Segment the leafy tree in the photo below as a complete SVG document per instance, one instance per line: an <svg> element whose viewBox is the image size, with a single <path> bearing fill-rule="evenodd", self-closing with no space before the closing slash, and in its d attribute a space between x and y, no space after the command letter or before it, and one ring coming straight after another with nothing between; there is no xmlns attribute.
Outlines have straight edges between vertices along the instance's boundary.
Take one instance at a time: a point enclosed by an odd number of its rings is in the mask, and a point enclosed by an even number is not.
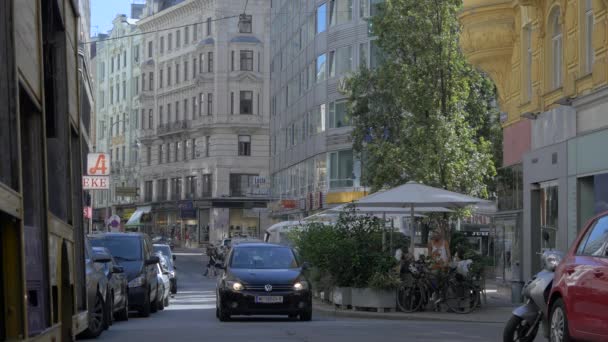
<svg viewBox="0 0 608 342"><path fill-rule="evenodd" d="M459 27L457 16L462 0L386 0L380 14L371 19L372 33L378 37L375 42L382 51L382 64L373 70L363 68L347 81L349 100L349 111L354 127L354 149L361 154L366 168L363 173L364 181L375 190L413 180L433 186L487 198L492 187L491 182L496 173L495 164L500 158L500 129L494 104L495 90L491 82L483 75L469 66L458 47Z"/></svg>

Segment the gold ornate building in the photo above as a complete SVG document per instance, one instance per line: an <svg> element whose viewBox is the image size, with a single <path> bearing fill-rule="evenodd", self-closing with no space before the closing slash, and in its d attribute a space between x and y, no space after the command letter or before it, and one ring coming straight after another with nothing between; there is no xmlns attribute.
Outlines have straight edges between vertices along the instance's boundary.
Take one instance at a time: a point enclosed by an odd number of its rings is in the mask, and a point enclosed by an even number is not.
<svg viewBox="0 0 608 342"><path fill-rule="evenodd" d="M461 46L469 61L491 77L498 88L504 136L503 182L500 193L498 222L506 245L511 246L502 251L509 256L505 260L504 280L517 280L517 274L527 277L539 267L534 253L544 248L555 247L564 250L570 246L583 223L595 214L608 208L608 159L603 151L608 142L608 0L464 0L464 8L460 16L462 27ZM545 243L541 236L549 233L549 241Z"/></svg>

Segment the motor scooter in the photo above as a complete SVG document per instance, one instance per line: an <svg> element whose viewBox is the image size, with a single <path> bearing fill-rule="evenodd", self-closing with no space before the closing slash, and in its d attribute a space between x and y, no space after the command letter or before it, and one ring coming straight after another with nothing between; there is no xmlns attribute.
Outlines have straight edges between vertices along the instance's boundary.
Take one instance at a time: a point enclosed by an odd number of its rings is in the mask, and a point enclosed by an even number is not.
<svg viewBox="0 0 608 342"><path fill-rule="evenodd" d="M524 285L522 292L524 300L524 304L513 310L512 314L503 331L503 342L510 342L515 341L530 342L534 341L541 323L543 324L544 330L544 335L548 337L548 298L553 282L555 269L563 257L563 253L555 250L547 250L542 253L541 258L543 269ZM543 236L544 241L548 241L548 236Z"/></svg>

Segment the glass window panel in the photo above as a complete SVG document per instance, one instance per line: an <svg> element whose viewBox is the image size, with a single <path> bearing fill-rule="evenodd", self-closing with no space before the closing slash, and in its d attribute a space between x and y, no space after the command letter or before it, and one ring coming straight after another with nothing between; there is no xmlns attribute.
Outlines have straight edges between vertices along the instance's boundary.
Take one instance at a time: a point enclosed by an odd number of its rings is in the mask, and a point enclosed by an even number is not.
<svg viewBox="0 0 608 342"><path fill-rule="evenodd" d="M316 16L316 32L317 34L325 31L327 27L327 5L328 4L324 3L317 7Z"/></svg>
<svg viewBox="0 0 608 342"><path fill-rule="evenodd" d="M322 54L317 57L316 64L316 82L320 82L325 80L326 78L326 68L327 58L326 54Z"/></svg>

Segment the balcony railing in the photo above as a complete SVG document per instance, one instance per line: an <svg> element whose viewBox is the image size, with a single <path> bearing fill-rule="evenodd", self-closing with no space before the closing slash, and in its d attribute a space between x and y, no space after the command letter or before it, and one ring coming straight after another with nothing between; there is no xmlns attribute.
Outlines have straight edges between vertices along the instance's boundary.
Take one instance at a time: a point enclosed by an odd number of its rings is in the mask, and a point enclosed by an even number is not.
<svg viewBox="0 0 608 342"><path fill-rule="evenodd" d="M158 126L158 134L163 134L175 132L190 128L191 125L189 121L184 120L180 121L162 124Z"/></svg>

